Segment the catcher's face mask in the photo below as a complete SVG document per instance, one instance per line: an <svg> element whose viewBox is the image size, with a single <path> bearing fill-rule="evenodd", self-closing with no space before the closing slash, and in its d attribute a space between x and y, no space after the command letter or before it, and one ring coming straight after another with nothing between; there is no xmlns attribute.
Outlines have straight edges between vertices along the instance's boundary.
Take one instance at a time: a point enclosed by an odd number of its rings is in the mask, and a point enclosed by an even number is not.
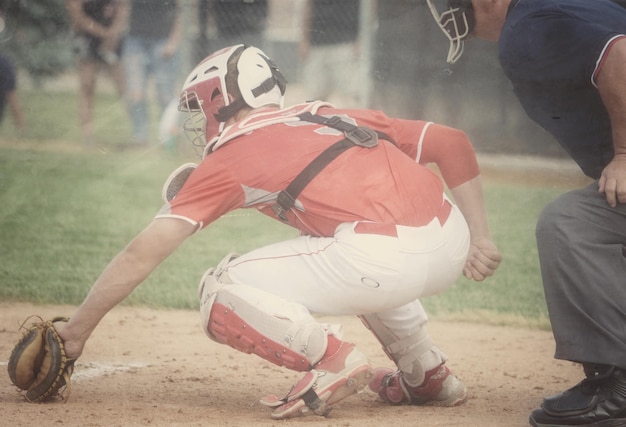
<svg viewBox="0 0 626 427"><path fill-rule="evenodd" d="M447 62L451 64L455 63L462 55L464 48L464 41L470 37L473 31L475 22L473 8L471 0L448 0L447 5L447 10L439 14L433 0L427 0L428 5L435 20L443 32L450 41L450 45L447 57Z"/></svg>
<svg viewBox="0 0 626 427"><path fill-rule="evenodd" d="M208 139L212 139L223 130L224 123L217 120L216 116L221 108L230 104L231 98L228 93L226 83L226 78L228 70L228 60L240 46L233 46L216 52L203 60L189 75L184 83L179 102L179 111L189 113L183 125L184 131L191 143L202 151Z"/></svg>

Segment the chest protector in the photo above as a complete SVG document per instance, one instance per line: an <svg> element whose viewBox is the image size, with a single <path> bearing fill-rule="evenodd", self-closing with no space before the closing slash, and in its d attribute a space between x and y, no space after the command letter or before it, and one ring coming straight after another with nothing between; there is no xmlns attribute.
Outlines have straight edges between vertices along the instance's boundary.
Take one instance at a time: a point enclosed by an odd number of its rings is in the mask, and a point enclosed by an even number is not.
<svg viewBox="0 0 626 427"><path fill-rule="evenodd" d="M285 212L292 209L298 196L302 191L315 176L343 152L353 147L373 148L378 145L379 138L395 143L390 137L383 133L376 131L364 126L357 126L347 122L337 116L327 117L306 112L299 115L300 120L327 126L344 133L344 137L329 147L321 153L302 170L287 187L278 194L276 202L272 207L278 218L287 223Z"/></svg>

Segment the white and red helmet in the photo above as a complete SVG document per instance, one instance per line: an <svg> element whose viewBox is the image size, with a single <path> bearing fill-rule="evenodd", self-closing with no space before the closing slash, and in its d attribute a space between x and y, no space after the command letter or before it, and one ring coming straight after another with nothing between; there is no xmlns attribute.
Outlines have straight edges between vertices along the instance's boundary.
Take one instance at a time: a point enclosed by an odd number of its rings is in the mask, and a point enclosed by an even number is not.
<svg viewBox="0 0 626 427"><path fill-rule="evenodd" d="M224 129L225 122L245 106L256 108L268 105L278 105L282 108L287 81L277 67L264 52L254 46L236 45L219 50L212 54L199 63L189 75L184 83L180 97L179 110L190 113L183 127L192 144L202 148L213 143ZM229 93L226 81L235 76L229 76L228 63L237 58L237 86L241 95Z"/></svg>
<svg viewBox="0 0 626 427"><path fill-rule="evenodd" d="M470 37L473 31L475 22L472 0L447 0L447 9L440 14L437 9L434 3L442 0L427 0L428 5L435 20L443 32L450 41L450 45L447 57L447 62L451 64L455 63L462 55L464 48L464 41Z"/></svg>

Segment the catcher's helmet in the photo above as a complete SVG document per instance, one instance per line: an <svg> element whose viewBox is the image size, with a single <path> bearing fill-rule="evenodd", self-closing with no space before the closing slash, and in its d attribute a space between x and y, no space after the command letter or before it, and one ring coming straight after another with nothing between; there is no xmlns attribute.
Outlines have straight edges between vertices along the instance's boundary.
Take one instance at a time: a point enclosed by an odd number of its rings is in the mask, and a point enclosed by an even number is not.
<svg viewBox="0 0 626 427"><path fill-rule="evenodd" d="M450 41L450 46L447 58L447 62L451 64L456 62L462 56L464 45L464 40L470 36L473 30L475 21L472 0L447 0L447 10L439 14L434 2L438 0L427 0L428 5L434 18L439 26Z"/></svg>
<svg viewBox="0 0 626 427"><path fill-rule="evenodd" d="M282 107L287 82L276 66L259 48L242 45L236 45L219 50L212 54L199 63L184 82L179 102L179 110L190 113L183 126L186 134L194 145L200 147L205 151L205 145L210 149L223 129L225 122L245 107L256 108L267 105L277 105Z"/></svg>

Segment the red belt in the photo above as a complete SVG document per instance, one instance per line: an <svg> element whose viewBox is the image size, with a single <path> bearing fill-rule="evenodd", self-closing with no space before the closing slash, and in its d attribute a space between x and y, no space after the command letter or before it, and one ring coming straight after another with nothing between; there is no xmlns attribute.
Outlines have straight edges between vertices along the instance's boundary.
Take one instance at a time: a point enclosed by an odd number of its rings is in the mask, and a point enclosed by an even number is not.
<svg viewBox="0 0 626 427"><path fill-rule="evenodd" d="M358 234L373 234L384 235L392 237L397 237L397 230L395 224L371 222L358 222L353 231ZM445 224L451 213L452 206L448 200L444 199L442 206L439 211L435 216L438 220L441 226Z"/></svg>

